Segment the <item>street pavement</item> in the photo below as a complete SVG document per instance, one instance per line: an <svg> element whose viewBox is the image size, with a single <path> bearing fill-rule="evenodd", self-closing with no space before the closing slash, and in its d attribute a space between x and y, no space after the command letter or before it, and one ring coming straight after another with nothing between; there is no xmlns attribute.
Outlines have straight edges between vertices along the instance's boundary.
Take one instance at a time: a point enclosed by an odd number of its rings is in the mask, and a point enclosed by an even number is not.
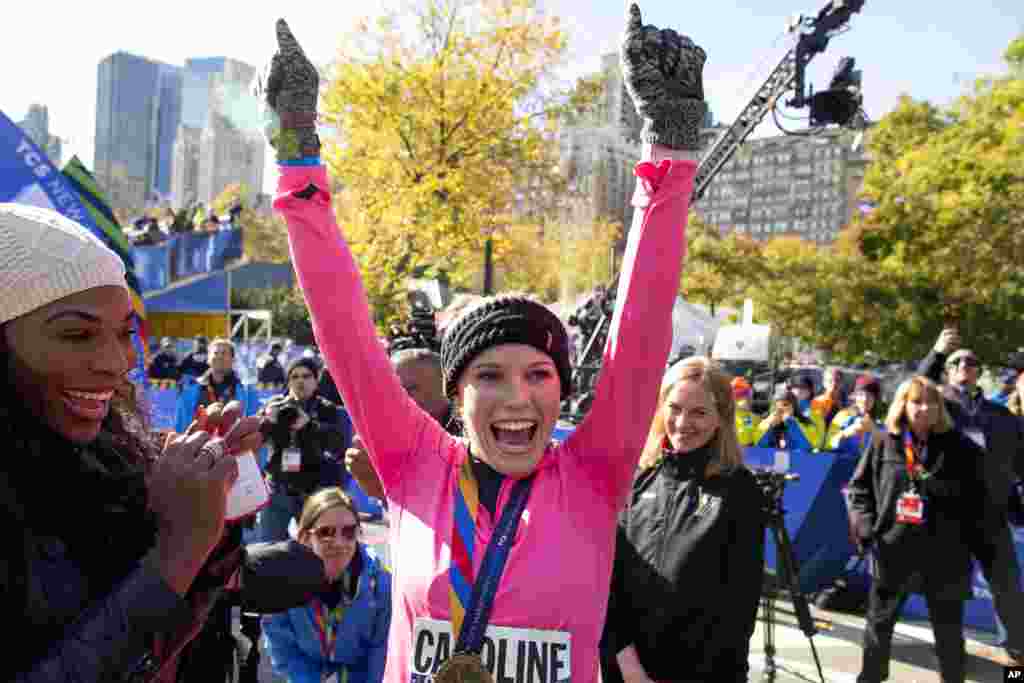
<svg viewBox="0 0 1024 683"><path fill-rule="evenodd" d="M811 611L819 631L813 638L827 683L855 683L861 660L861 639L865 620L860 616L820 610L812 606ZM899 622L894 638L889 680L895 683L942 683L934 657L932 632L927 622ZM792 605L782 599L775 604L776 683L803 683L819 681L808 639L799 628ZM1002 648L995 647L993 634L968 631L968 683L1004 683ZM759 614L758 622L750 646L750 683L760 683L763 679L764 661L763 638L764 630L763 615ZM260 683L286 683L285 679L274 676L267 656L261 659Z"/></svg>

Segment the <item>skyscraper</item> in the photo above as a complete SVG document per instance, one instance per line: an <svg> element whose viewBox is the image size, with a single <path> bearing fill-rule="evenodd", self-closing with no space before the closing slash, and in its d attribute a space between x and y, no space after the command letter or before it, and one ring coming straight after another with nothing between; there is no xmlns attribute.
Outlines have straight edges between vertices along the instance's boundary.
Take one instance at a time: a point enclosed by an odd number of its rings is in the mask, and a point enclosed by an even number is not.
<svg viewBox="0 0 1024 683"><path fill-rule="evenodd" d="M17 124L47 156L54 165L59 167L62 160L62 142L60 138L51 134L49 128L48 108L44 105L38 104L31 104L24 120Z"/></svg>
<svg viewBox="0 0 1024 683"><path fill-rule="evenodd" d="M254 67L239 61L222 57L186 59L183 77L183 95L181 125L177 135L173 190L174 201L181 206L197 201L209 204L228 186L234 183L244 184L250 192L258 193L262 189L265 143L254 116L255 109L249 93L256 71Z"/></svg>
<svg viewBox="0 0 1024 683"><path fill-rule="evenodd" d="M101 61L98 68L98 83L96 113L95 172L98 182L116 208L140 208L158 192L166 194L170 189L171 164L174 140L181 114L181 69L126 53L118 52Z"/></svg>

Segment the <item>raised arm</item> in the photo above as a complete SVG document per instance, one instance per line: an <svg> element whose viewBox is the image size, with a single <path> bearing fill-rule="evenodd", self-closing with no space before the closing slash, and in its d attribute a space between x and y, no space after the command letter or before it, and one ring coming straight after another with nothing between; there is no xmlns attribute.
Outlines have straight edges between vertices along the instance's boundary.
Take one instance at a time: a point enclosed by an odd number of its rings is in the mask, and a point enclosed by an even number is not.
<svg viewBox="0 0 1024 683"><path fill-rule="evenodd" d="M442 429L407 396L394 372L371 319L369 304L353 257L341 234L331 207L326 170L319 160L319 143L313 127L319 76L282 19L277 24L278 51L274 57L264 94L272 122L268 135L277 152L281 172L274 207L287 222L291 255L303 294L310 310L315 336L356 428L386 486L400 477L401 468L425 429L434 429L434 439L444 438Z"/></svg>
<svg viewBox="0 0 1024 683"><path fill-rule="evenodd" d="M672 308L678 292L685 245L685 229L696 166L699 128L706 109L703 99L702 74L705 52L676 32L643 25L638 7L631 6L621 54L626 85L640 115L644 118L642 161L636 168L638 180L632 204L636 209L627 242L608 339L591 412L566 443L567 449L590 462L583 463L597 483L618 507L628 488L652 418L672 339Z"/></svg>

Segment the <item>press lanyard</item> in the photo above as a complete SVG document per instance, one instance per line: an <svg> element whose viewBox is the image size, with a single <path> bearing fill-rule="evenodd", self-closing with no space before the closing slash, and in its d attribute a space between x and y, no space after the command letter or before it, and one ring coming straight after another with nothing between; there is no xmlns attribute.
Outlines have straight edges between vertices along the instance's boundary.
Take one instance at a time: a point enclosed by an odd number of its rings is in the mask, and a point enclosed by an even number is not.
<svg viewBox="0 0 1024 683"><path fill-rule="evenodd" d="M454 498L454 522L452 531L449 599L453 632L458 635L454 653L477 652L481 647L498 585L532 486L533 476L516 481L486 548L478 576L472 583L475 533L477 517L480 505L478 484L473 474L469 456L459 469Z"/></svg>
<svg viewBox="0 0 1024 683"><path fill-rule="evenodd" d="M913 436L910 430L904 430L903 439L906 461L906 466L908 475L912 482L919 481L923 481L931 477L941 466L943 458L941 453L935 465L934 470L930 472L925 468L924 461L927 456L927 444L924 445L921 450L920 458L917 457L914 446Z"/></svg>
<svg viewBox="0 0 1024 683"><path fill-rule="evenodd" d="M314 622L317 628L323 659L329 661L333 652L337 637L339 628L345 612L344 599L334 608L329 608L318 599L313 598L313 610Z"/></svg>

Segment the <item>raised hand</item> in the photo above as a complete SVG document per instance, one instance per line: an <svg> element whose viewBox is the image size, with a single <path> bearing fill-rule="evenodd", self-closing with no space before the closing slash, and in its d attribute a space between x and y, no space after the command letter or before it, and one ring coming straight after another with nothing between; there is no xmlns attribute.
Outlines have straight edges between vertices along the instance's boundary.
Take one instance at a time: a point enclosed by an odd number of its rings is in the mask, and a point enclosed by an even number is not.
<svg viewBox="0 0 1024 683"><path fill-rule="evenodd" d="M265 74L257 80L255 93L264 105L264 131L268 141L276 149L278 162L319 155L320 143L316 131L317 103L319 88L319 76L316 68L307 57L284 19L278 19L276 26L278 49L273 56Z"/></svg>
<svg viewBox="0 0 1024 683"><path fill-rule="evenodd" d="M677 149L694 150L699 148L699 132L705 118L706 108L703 91L703 69L707 53L690 39L671 30L643 24L639 7L634 3L630 7L620 55L625 85L644 124L641 136L644 142L658 144Z"/></svg>
<svg viewBox="0 0 1024 683"><path fill-rule="evenodd" d="M180 595L185 593L224 531L227 493L239 473L233 457L224 457L224 448L210 445L210 434L198 430L198 423L193 423L186 435L175 435L170 438L162 455L155 464L147 478L148 502L158 521L157 561L164 578Z"/></svg>
<svg viewBox="0 0 1024 683"><path fill-rule="evenodd" d="M353 439L351 447L346 450L345 461L347 469L368 496L385 499L385 493L381 482L370 460L365 447L360 437L356 435Z"/></svg>

